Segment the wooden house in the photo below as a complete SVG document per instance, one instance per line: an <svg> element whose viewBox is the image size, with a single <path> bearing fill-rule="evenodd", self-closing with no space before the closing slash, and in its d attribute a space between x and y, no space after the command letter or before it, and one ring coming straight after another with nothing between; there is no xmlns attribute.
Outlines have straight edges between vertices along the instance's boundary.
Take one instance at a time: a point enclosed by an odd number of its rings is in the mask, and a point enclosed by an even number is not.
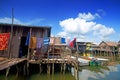
<svg viewBox="0 0 120 80"><path fill-rule="evenodd" d="M29 48L31 47L29 47L30 45L31 44L26 45L27 38L36 37L41 38L50 37L51 31L51 27L47 26L33 26L25 25L13 24L13 32L10 31L12 31L11 28L11 24L7 24L1 23L0 26L0 34L6 33L10 33L10 38L8 42L9 42L7 46L7 49L3 50L0 50L0 57L4 57L11 58L9 57L13 58L24 57L22 56L26 57L28 54L28 52L31 54L33 50ZM30 43L30 39L29 42Z"/></svg>
<svg viewBox="0 0 120 80"><path fill-rule="evenodd" d="M78 50L80 53L89 53L91 48L92 43L90 42L77 42Z"/></svg>
<svg viewBox="0 0 120 80"><path fill-rule="evenodd" d="M118 43L118 47L119 53L120 55L120 40Z"/></svg>
<svg viewBox="0 0 120 80"><path fill-rule="evenodd" d="M50 44L49 58L60 58L63 57L63 54L66 52L66 47L68 46L66 45L65 38L62 38L62 37L50 37L50 41L49 44ZM66 56L64 55L64 56Z"/></svg>
<svg viewBox="0 0 120 80"><path fill-rule="evenodd" d="M80 53L84 53L86 50L86 43L84 42L77 42L78 50Z"/></svg>
<svg viewBox="0 0 120 80"><path fill-rule="evenodd" d="M114 53L118 53L118 43L117 42L113 42L109 41L107 42L103 41L99 44L101 51L102 51Z"/></svg>

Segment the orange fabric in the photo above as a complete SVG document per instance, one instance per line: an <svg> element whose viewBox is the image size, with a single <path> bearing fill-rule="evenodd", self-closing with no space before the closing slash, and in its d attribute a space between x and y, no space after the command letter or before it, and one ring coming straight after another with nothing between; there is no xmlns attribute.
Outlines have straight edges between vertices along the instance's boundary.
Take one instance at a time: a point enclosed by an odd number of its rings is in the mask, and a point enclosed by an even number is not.
<svg viewBox="0 0 120 80"><path fill-rule="evenodd" d="M36 47L36 37L31 37L30 44L30 46L28 46L32 49L35 49Z"/></svg>
<svg viewBox="0 0 120 80"><path fill-rule="evenodd" d="M10 33L1 33L0 36L0 50L6 50L8 46L8 42L10 37Z"/></svg>

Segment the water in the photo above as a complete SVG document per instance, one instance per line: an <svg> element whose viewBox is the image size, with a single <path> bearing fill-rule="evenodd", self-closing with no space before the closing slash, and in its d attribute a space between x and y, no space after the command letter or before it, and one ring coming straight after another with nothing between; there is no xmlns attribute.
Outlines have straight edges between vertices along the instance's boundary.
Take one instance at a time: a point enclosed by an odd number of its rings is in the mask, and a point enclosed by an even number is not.
<svg viewBox="0 0 120 80"><path fill-rule="evenodd" d="M78 80L120 80L120 74L119 76L120 72L120 63L119 65L111 66L98 67L94 67L94 66L86 68L87 69L83 68L81 72L80 70L78 73Z"/></svg>
<svg viewBox="0 0 120 80"><path fill-rule="evenodd" d="M75 80L74 76L70 75L72 74L68 72L69 73L65 73L64 75L60 73L55 73L54 75L50 74L52 75L42 74L37 73L39 74L33 74L28 77L24 76L18 76L17 78L15 74L10 74L7 79L5 76L6 75L0 75L0 80Z"/></svg>
<svg viewBox="0 0 120 80"><path fill-rule="evenodd" d="M10 73L10 74L6 79L5 74L0 74L0 80L120 80L120 60L118 59L114 62L110 62L109 65L103 66L94 66L80 67L79 72L78 70L78 74L76 74L74 73L74 69L72 68L71 67L71 71L66 71L65 74L59 72L55 72L55 74L48 75L47 73L38 74L40 73L38 72L39 73L34 73L32 74L28 77L24 76L20 74L17 76L16 74ZM75 74L75 76L73 75Z"/></svg>

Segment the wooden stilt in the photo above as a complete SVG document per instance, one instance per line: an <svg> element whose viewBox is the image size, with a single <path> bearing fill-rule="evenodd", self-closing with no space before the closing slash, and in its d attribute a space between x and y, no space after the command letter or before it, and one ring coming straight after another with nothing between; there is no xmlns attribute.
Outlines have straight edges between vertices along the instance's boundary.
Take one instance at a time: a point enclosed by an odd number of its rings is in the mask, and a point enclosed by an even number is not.
<svg viewBox="0 0 120 80"><path fill-rule="evenodd" d="M112 52L110 52L111 56L112 58Z"/></svg>
<svg viewBox="0 0 120 80"><path fill-rule="evenodd" d="M6 70L6 77L8 77L9 72L10 68L9 66Z"/></svg>
<svg viewBox="0 0 120 80"><path fill-rule="evenodd" d="M54 62L52 65L52 72L54 75Z"/></svg>
<svg viewBox="0 0 120 80"><path fill-rule="evenodd" d="M41 62L39 65L39 73L41 74L42 71L41 66Z"/></svg>
<svg viewBox="0 0 120 80"><path fill-rule="evenodd" d="M27 75L29 75L29 62L27 62Z"/></svg>
<svg viewBox="0 0 120 80"><path fill-rule="evenodd" d="M77 74L77 70L74 66L74 75L76 80L77 80L78 75Z"/></svg>
<svg viewBox="0 0 120 80"><path fill-rule="evenodd" d="M17 72L16 73L16 77L18 77L19 69L17 65L16 66Z"/></svg>
<svg viewBox="0 0 120 80"><path fill-rule="evenodd" d="M23 74L26 75L26 64L24 64L23 70Z"/></svg>
<svg viewBox="0 0 120 80"><path fill-rule="evenodd" d="M63 64L61 64L61 74L63 69Z"/></svg>
<svg viewBox="0 0 120 80"><path fill-rule="evenodd" d="M63 69L63 74L65 74L66 66L65 62L64 65L64 69L63 67L64 71Z"/></svg>
<svg viewBox="0 0 120 80"><path fill-rule="evenodd" d="M47 64L47 73L50 74L50 64Z"/></svg>
<svg viewBox="0 0 120 80"><path fill-rule="evenodd" d="M109 55L107 50L107 52L107 59L108 57Z"/></svg>
<svg viewBox="0 0 120 80"><path fill-rule="evenodd" d="M54 62L52 65L52 80L54 80Z"/></svg>

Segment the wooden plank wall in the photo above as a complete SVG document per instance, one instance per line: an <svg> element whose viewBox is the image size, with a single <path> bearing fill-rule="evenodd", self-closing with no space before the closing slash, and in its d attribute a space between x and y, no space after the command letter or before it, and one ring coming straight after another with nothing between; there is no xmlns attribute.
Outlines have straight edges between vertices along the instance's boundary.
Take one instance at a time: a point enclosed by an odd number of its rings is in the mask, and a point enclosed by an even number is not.
<svg viewBox="0 0 120 80"><path fill-rule="evenodd" d="M26 27L22 26L24 27L15 25L13 27L13 33L11 46L10 51L11 57L15 57L15 58L19 56L19 51L20 47L21 37L24 37L22 36L27 37L28 33L29 31L30 33L30 27ZM31 37L42 37L43 38L47 33L47 37L50 37L50 30L52 29L44 28L36 27L32 27ZM0 33L6 33L11 31L10 24L9 26L7 25L1 25L0 28ZM3 50L5 51L0 51L0 56L3 57L9 57L9 55L8 50Z"/></svg>

